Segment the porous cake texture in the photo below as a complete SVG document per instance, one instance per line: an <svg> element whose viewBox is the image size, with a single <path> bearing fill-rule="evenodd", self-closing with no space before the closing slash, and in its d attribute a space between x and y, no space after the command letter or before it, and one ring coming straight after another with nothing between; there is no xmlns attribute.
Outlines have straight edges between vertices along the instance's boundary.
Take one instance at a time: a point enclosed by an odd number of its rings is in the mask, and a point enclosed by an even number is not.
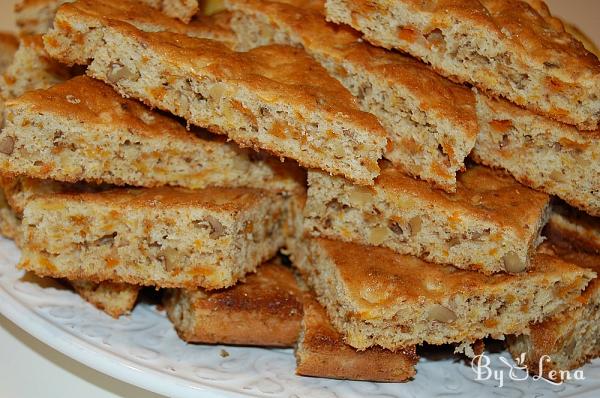
<svg viewBox="0 0 600 398"><path fill-rule="evenodd" d="M348 345L344 341L343 335L333 327L324 309L318 302L311 293L306 293L304 300L304 314L302 322L302 330L295 353L297 362L296 373L300 375L341 379L377 381L382 382L400 382L410 380L416 373L415 366L418 361L415 345L394 351L387 350L380 347L372 347L365 350L359 351Z"/></svg>
<svg viewBox="0 0 600 398"><path fill-rule="evenodd" d="M440 73L459 82L472 84L496 97L503 97L521 106L559 121L575 125L584 130L596 130L600 119L600 62L596 56L585 49L583 44L566 32L560 20L552 16L543 1L503 0L449 0L420 2L412 0L326 0L327 18L334 22L348 24L361 31L366 39L376 45L405 51L431 65Z"/></svg>
<svg viewBox="0 0 600 398"><path fill-rule="evenodd" d="M293 236L292 226L288 224L289 208L296 205L295 198L286 194L255 189L233 188L208 188L201 190L161 187L142 189L117 189L97 193L59 194L36 197L27 204L23 216L23 255L18 267L34 272L39 275L97 282L108 280L119 282L160 287L178 287L216 289L231 286L246 274L271 257L285 244L286 236Z"/></svg>
<svg viewBox="0 0 600 398"><path fill-rule="evenodd" d="M26 35L20 37L19 46L11 63L0 78L0 92L5 99L12 99L22 95L28 91L47 88L55 84L65 81L77 73L76 68L70 68L50 58L45 51L41 35Z"/></svg>
<svg viewBox="0 0 600 398"><path fill-rule="evenodd" d="M568 309L547 319L540 323L530 325L527 333L509 337L507 341L509 350L515 359L519 359L527 366L530 373L540 375L557 382L565 379L565 372L582 366L590 360L600 356L600 280L596 277L587 287L581 296L577 297ZM559 239L556 235L548 243L544 243L544 247L547 251L555 254L565 260L590 269L596 272L600 272L600 254L592 254L581 250L572 245L569 236Z"/></svg>
<svg viewBox="0 0 600 398"><path fill-rule="evenodd" d="M302 295L297 284L293 271L289 268L278 263L276 259L259 266L255 274L248 275L244 280L229 288L211 291L200 289L189 290L181 289L170 289L165 298L165 308L179 335L184 341L198 343L273 346L291 347L297 342L302 316Z"/></svg>
<svg viewBox="0 0 600 398"><path fill-rule="evenodd" d="M6 172L44 179L53 179L68 182L85 181L89 182L151 187L165 185L181 186L194 189L217 185L222 186L269 188L290 191L304 185L304 172L292 161L282 162L270 156L247 149L243 149L199 129L190 132L177 120L157 111L153 111L136 101L123 98L108 85L84 75L44 90L30 91L6 104L6 124L0 135L0 167Z"/></svg>
<svg viewBox="0 0 600 398"><path fill-rule="evenodd" d="M531 265L531 259L540 241L540 233L549 216L549 195L535 191L520 184L510 176L481 166L471 167L459 176L456 192L451 194L435 189L425 182L412 179L404 174L400 168L384 164L382 170L373 187L356 186L339 177L332 177L317 171L309 171L308 199L304 211L304 229L313 236L386 247L402 254L411 254L436 263L451 264L459 268L475 270L488 274L498 272L518 273L526 271Z"/></svg>
<svg viewBox="0 0 600 398"><path fill-rule="evenodd" d="M500 99L491 99L481 94L477 94L477 102L480 130L472 156L478 162L492 167L503 168L524 184L552 195L556 195L570 204L596 216L600 216L600 139L600 130L592 131L579 131L574 127L540 116Z"/></svg>
<svg viewBox="0 0 600 398"><path fill-rule="evenodd" d="M110 84L123 95L130 96L184 118L190 123L227 136L241 145L265 149L277 155L297 160L302 166L318 168L343 176L360 184L369 185L379 173L378 162L387 144L386 133L374 116L360 110L353 96L321 66L301 49L282 45L263 46L247 52L235 52L218 41L191 37L173 32L146 32L130 18L123 18L123 7L136 7L139 13L139 4L128 1L106 0L100 7L96 1L81 0L59 8L53 29L45 38L46 49L52 56L65 63L89 64L87 74ZM147 15L151 15L152 9L147 9Z"/></svg>
<svg viewBox="0 0 600 398"><path fill-rule="evenodd" d="M20 247L22 242L22 233L21 222L23 211L28 202L37 196L70 191L92 191L100 188L90 186L61 183L50 180L41 180L24 177L14 177L0 176L0 234L15 241L16 246ZM140 288L138 286L121 283L115 283L107 281L96 283L79 280L66 280L81 297L109 315L116 318L129 313L133 308L136 302Z"/></svg>
<svg viewBox="0 0 600 398"><path fill-rule="evenodd" d="M247 49L269 44L285 44L301 46L323 66L355 96L362 110L375 114L388 134L389 144L384 156L407 173L428 181L449 192L455 189L456 173L464 168L464 160L474 146L478 128L474 94L466 87L453 83L437 74L424 64L410 57L375 47L363 41L359 33L351 29L338 26L325 21L323 0L304 1L300 0L280 1L245 0L228 0L226 6L234 13L231 19L231 27L237 34L238 48Z"/></svg>
<svg viewBox="0 0 600 398"><path fill-rule="evenodd" d="M75 1L73 0L21 0L15 7L15 14L16 22L21 34L41 34L45 33L52 27L52 23L57 10L61 5ZM185 22L189 22L191 18L198 12L199 7L198 0L139 0L146 5L160 10L170 17L177 18Z"/></svg>
<svg viewBox="0 0 600 398"><path fill-rule="evenodd" d="M473 344L476 340L488 337L503 339L505 335L525 332L530 323L538 322L567 308L597 274L545 253L536 254L529 272L517 275L499 274L487 276L479 272L460 270L454 267L428 263L411 256L397 254L388 249L321 239L306 239L300 250L294 254L294 263L302 272L310 286L315 290L318 300L326 309L336 329L345 335L346 342L358 350L377 345L392 350L421 343L440 344L452 343Z"/></svg>

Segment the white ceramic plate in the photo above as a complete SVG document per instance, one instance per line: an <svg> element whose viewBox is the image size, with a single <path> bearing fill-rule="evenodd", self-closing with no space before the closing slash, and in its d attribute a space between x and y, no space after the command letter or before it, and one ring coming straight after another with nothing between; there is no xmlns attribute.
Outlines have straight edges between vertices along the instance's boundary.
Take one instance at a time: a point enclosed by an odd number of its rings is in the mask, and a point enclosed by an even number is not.
<svg viewBox="0 0 600 398"><path fill-rule="evenodd" d="M118 379L161 394L176 397L227 397L232 396L275 397L399 397L456 396L465 397L504 396L508 397L559 396L600 397L600 360L583 367L584 380L576 380L560 385L553 385L543 380L534 380L521 370L513 370L512 377L526 380L511 380L510 370L514 363L506 353L489 355L490 369L497 372L498 377L485 380L476 380L476 374L468 365L449 356L422 359L417 368L418 374L414 380L405 384L355 382L299 377L294 374L295 362L292 350L237 347L188 345L179 339L164 314L150 304L140 303L131 315L115 320L92 307L71 291L56 285L46 286L14 268L20 254L11 241L0 239L0 313L43 342L78 361ZM224 358L222 350L226 350L229 355ZM481 378L485 378L485 368Z"/></svg>

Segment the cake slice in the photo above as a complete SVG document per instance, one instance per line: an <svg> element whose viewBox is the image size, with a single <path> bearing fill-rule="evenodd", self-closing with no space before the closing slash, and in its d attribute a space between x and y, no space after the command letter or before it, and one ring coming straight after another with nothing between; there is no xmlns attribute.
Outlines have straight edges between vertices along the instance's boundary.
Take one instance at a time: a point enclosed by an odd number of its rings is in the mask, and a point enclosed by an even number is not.
<svg viewBox="0 0 600 398"><path fill-rule="evenodd" d="M21 224L22 214L26 204L36 196L51 194L71 190L90 190L95 188L86 186L60 183L50 180L40 180L22 177L15 177L0 176L0 234L14 241L19 248L22 242ZM136 303L140 287L122 283L103 282L97 283L79 280L66 280L81 297L109 315L117 318L130 312Z"/></svg>
<svg viewBox="0 0 600 398"><path fill-rule="evenodd" d="M257 272L247 276L245 280L227 289L208 291L201 289L190 290L178 289L170 289L165 298L165 305L168 316L181 338L187 342L202 343L292 347L297 340L302 316L302 296L292 270L272 260L258 267Z"/></svg>
<svg viewBox="0 0 600 398"><path fill-rule="evenodd" d="M509 350L515 359L526 365L530 373L540 375L559 383L565 378L563 371L576 369L592 359L600 356L600 279L596 278L590 283L581 296L577 297L568 309L547 319L540 323L532 324L526 333L510 337L507 342ZM600 272L600 255L585 252L578 249L569 242L570 236L560 238L556 235L548 243L544 243L544 248L548 251L554 253L565 260L590 269L596 272Z"/></svg>
<svg viewBox="0 0 600 398"><path fill-rule="evenodd" d="M102 189L99 187L82 184L73 184L63 183L52 180L43 180L21 176L0 175L0 185L4 193L7 204L20 220L26 206L31 200L37 196L66 192L80 192L91 191Z"/></svg>
<svg viewBox="0 0 600 398"><path fill-rule="evenodd" d="M246 274L271 257L285 244L286 236L294 236L288 220L289 209L296 204L295 197L271 191L244 188L208 188L201 190L162 187L142 189L117 189L95 193L56 194L33 198L26 206L23 216L23 253L19 267L43 276L100 282L106 280L125 283L163 287L178 287L215 289L231 286Z"/></svg>
<svg viewBox="0 0 600 398"><path fill-rule="evenodd" d="M52 26L53 19L58 8L63 4L72 2L75 0L20 0L15 6L15 14L16 22L21 34L42 34L47 32ZM199 0L139 0L146 5L160 10L170 17L177 18L185 22L189 22L192 17L198 12L199 6Z"/></svg>
<svg viewBox="0 0 600 398"><path fill-rule="evenodd" d="M111 0L100 5L92 0L81 0L62 6L58 11L53 29L45 38L46 49L52 56L65 63L90 63L87 72L91 76L109 83L121 94L139 99L151 106L165 110L182 117L190 123L227 136L241 145L257 147L296 160L303 166L318 168L337 174L364 185L370 185L379 172L377 162L383 154L387 141L385 132L374 116L361 111L350 93L322 67L301 49L280 45L259 47L248 52L235 52L216 40L201 39L170 32L146 32L134 27L132 19L122 18L122 7L139 7L136 2ZM151 16L152 8L143 12Z"/></svg>
<svg viewBox="0 0 600 398"><path fill-rule="evenodd" d="M193 343L273 346L289 347L296 345L297 375L356 380L389 381L404 381L414 376L417 357L414 346L394 352L377 347L359 351L345 344L342 335L333 328L324 310L315 300L311 293L302 291L303 287L299 287L292 270L273 260L258 267L257 272L246 277L244 281L226 289L211 291L202 290L168 289L164 302L167 313L182 340Z"/></svg>
<svg viewBox="0 0 600 398"><path fill-rule="evenodd" d="M456 193L450 194L435 189L425 182L413 179L403 174L400 168L383 163L381 173L372 188L356 186L339 177L332 177L317 171L309 171L309 183L308 198L304 211L304 229L313 236L386 247L402 254L411 254L432 262L454 265L458 268L476 270L487 274L504 271L512 273L525 272L531 265L530 259L540 241L540 233L549 215L549 195L535 191L520 184L511 177L481 166L471 167L459 176Z"/></svg>
<svg viewBox="0 0 600 398"><path fill-rule="evenodd" d="M0 214L2 214L0 222L0 233L4 236L15 241L16 246L21 247L22 241L21 221L23 216L24 209L28 202L37 196L57 193L95 191L105 188L105 187L63 183L51 180L43 180L19 176L4 175L0 173Z"/></svg>
<svg viewBox="0 0 600 398"><path fill-rule="evenodd" d="M123 98L108 85L84 75L44 90L32 91L6 103L7 118L5 127L0 134L0 165L5 173L24 174L31 177L69 182L85 181L89 182L151 187L165 185L175 185L194 189L215 186L265 187L290 191L304 185L303 172L291 161L283 164L277 159L249 150L245 150L199 129L190 132L177 120L157 111L153 111L133 100Z"/></svg>
<svg viewBox="0 0 600 398"><path fill-rule="evenodd" d="M12 61L0 78L0 88L2 95L5 99L12 99L22 95L27 91L46 88L66 80L73 76L76 72L75 68L70 68L51 59L45 51L41 35L26 35L20 37L19 46Z"/></svg>
<svg viewBox="0 0 600 398"><path fill-rule="evenodd" d="M474 146L478 130L474 94L466 87L453 83L437 74L424 64L412 58L378 48L362 41L358 32L326 22L324 15L324 0L315 0L308 2L301 0L275 1L249 0L227 0L227 7L235 13L231 19L231 27L237 34L238 48L247 49L269 44L285 44L301 46L323 66L355 96L362 110L374 114L386 130L390 143L384 156L407 173L428 181L447 191L454 191L456 182L456 173L464 168L464 160Z"/></svg>
<svg viewBox="0 0 600 398"><path fill-rule="evenodd" d="M118 318L131 312L136 304L141 287L134 285L123 283L115 283L107 281L96 283L85 281L72 280L68 282L81 297L101 310L114 318Z"/></svg>
<svg viewBox="0 0 600 398"><path fill-rule="evenodd" d="M431 65L440 73L459 82L472 84L496 97L501 96L516 104L559 121L577 126L583 130L596 130L600 119L600 61L577 40L565 31L563 24L551 15L544 1L500 0L445 0L441 1L387 0L326 0L327 17L333 22L349 24L363 33L365 38L376 45L405 51Z"/></svg>
<svg viewBox="0 0 600 398"><path fill-rule="evenodd" d="M415 346L399 349L395 352L378 347L372 347L366 350L358 351L345 343L343 336L332 325L324 309L315 299L312 294L306 293L304 299L304 314L302 322L302 329L295 353L297 364L296 373L305 376L355 380L363 380L383 382L396 382L407 381L415 375L415 366L418 361Z"/></svg>
<svg viewBox="0 0 600 398"><path fill-rule="evenodd" d="M454 343L469 344L486 337L501 339L508 334L521 333L533 322L538 322L567 308L596 275L593 271L578 267L553 256L542 253L535 254L529 272L517 275L499 274L487 276L479 272L460 270L453 267L428 263L411 256L397 254L388 249L321 239L307 239L293 257L294 264L300 269L308 283L315 291L319 301L326 309L336 329L344 334L347 343L360 350L376 345L393 350L421 343L439 344Z"/></svg>
<svg viewBox="0 0 600 398"><path fill-rule="evenodd" d="M505 169L523 184L559 197L570 204L596 216L600 216L600 139L600 130L582 132L571 126L551 120L520 108L504 100L494 100L478 93L477 97L480 131L472 156L477 162L490 166Z"/></svg>

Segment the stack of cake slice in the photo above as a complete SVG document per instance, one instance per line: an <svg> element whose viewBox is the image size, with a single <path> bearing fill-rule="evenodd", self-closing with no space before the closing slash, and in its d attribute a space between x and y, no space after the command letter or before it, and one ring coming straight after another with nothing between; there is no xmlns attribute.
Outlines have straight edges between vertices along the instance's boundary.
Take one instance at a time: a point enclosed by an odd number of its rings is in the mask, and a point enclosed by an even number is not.
<svg viewBox="0 0 600 398"><path fill-rule="evenodd" d="M523 360L532 371L559 383L566 378L564 371L580 367L587 361L600 355L600 280L596 278L587 287L581 296L566 310L547 319L540 323L532 324L528 333L511 336L508 341L508 347L515 359ZM563 259L600 272L600 221L585 214L557 204L544 233L550 238L543 245L543 250L556 255Z"/></svg>
<svg viewBox="0 0 600 398"><path fill-rule="evenodd" d="M599 355L598 296L600 209L600 61L564 30L541 1L493 0L430 2L368 0L225 0L225 10L206 17L199 1L139 0L23 0L17 8L18 23L24 34L14 59L0 80L6 111L0 138L1 189L0 230L23 249L19 267L42 276L68 280L82 297L116 318L132 310L142 285L164 290L164 308L182 340L193 343L296 347L297 374L356 380L405 381L415 377L419 346L453 344L457 351L474 357L483 338L506 339L510 353L532 365L546 354L552 356L541 375L558 381L561 373ZM283 265L279 252L289 254L293 266Z"/></svg>

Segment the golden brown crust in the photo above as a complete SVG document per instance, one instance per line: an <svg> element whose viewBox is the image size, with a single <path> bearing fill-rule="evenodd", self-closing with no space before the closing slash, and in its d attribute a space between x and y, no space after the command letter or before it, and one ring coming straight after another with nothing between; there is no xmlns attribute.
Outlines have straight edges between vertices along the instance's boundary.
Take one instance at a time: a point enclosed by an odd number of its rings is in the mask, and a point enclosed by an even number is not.
<svg viewBox="0 0 600 398"><path fill-rule="evenodd" d="M117 0L104 2L102 7L96 9L96 2L83 0L61 7L55 20L55 30L45 37L46 50L66 63L93 61L88 69L88 74L112 83L122 94L134 96L153 106L168 110L187 119L190 123L206 127L215 132L227 135L241 145L259 147L296 160L308 167L319 167L369 185L379 170L376 162L382 155L386 141L385 133L374 116L361 111L348 91L301 49L278 45L261 47L248 52L236 52L219 42L170 32L143 32L126 21L141 25L145 24L132 21L135 14L122 15L122 7L109 5ZM109 76L120 51L137 52L140 59L147 57L160 65L158 71L147 62L135 62L135 68L152 76L148 83L132 76L111 80ZM109 39L101 40L97 34L125 38L127 46L122 48L113 46ZM352 147L355 151L345 150L340 158L330 143L339 143L344 147ZM175 99L175 95L186 97L185 106ZM100 47L109 51L106 57L98 56ZM165 87L161 75L175 83ZM317 148L315 140L323 142ZM78 21L77 26L71 25L73 21ZM152 31L152 27L141 26ZM200 90L200 96L193 90Z"/></svg>
<svg viewBox="0 0 600 398"><path fill-rule="evenodd" d="M310 110L325 110L332 118L342 116L346 119L381 136L386 136L375 117L359 110L349 92L333 79L313 60L300 50L284 46L267 46L243 53L233 51L221 43L211 40L194 37L187 25L179 23L158 12L152 13L151 9L142 7L130 0L115 0L100 2L92 0L80 0L75 3L62 6L56 20L91 20L136 38L163 55L183 69L202 74L206 73L220 81L234 80L244 84L256 91L263 98L267 98L271 101L281 101ZM157 32L145 31L135 28L146 23L159 25L163 31Z"/></svg>
<svg viewBox="0 0 600 398"><path fill-rule="evenodd" d="M288 268L271 261L260 266L255 274L248 275L245 280L230 288L208 292L201 290L185 290L171 291L165 302L167 313L182 339L188 342L290 347L294 345L298 337L302 315L302 296L292 271Z"/></svg>
<svg viewBox="0 0 600 398"><path fill-rule="evenodd" d="M302 335L295 353L297 361L296 373L300 375L355 380L364 380L384 382L398 382L407 381L416 374L415 366L419 359L414 346L395 351L386 350L380 347L372 347L362 351L358 351L345 343L343 337L332 325L324 309L309 292L304 295L304 314Z"/></svg>
<svg viewBox="0 0 600 398"><path fill-rule="evenodd" d="M520 182L535 189L557 196L571 204L591 214L600 216L600 165L595 161L600 155L600 130L590 131L580 131L575 127L549 119L517 106L503 99L494 99L478 94L478 110L480 117L480 133L476 145L471 154L472 158L479 163L508 170Z"/></svg>
<svg viewBox="0 0 600 398"><path fill-rule="evenodd" d="M581 42L588 51L594 54L598 57L600 57L600 50L597 46L592 39L583 32L575 25L567 23L561 20L565 28L565 30L575 38Z"/></svg>
<svg viewBox="0 0 600 398"><path fill-rule="evenodd" d="M195 188L210 185L237 185L259 187L265 186L286 190L290 187L299 187L305 185L305 172L293 162L283 162L264 153L241 149L221 136L209 134L206 130L195 128L190 132L178 120L163 113L151 110L137 101L123 98L109 86L97 80L84 76L80 76L46 89L26 92L23 96L9 101L7 112L11 121L20 120L33 130L38 138L33 147L26 143L32 137L17 126L11 133L6 129L3 134L14 137L14 150L5 158L4 169L42 179L50 178L72 183L84 181L99 184L106 182L120 185L151 186L170 184ZM97 165L85 168L82 158ZM30 149L21 153L19 141ZM107 146L97 140L113 141ZM122 166L127 160L133 163ZM45 119L41 124L38 118Z"/></svg>
<svg viewBox="0 0 600 398"><path fill-rule="evenodd" d="M360 34L349 28L328 23L324 19L323 1L311 1L308 5L302 0L285 1L229 0L226 6L235 13L232 19L232 29L237 33L240 48L250 48L265 44L287 44L302 47L355 95L362 109L376 115L389 135L386 157L409 174L428 181L449 192L455 190L456 172L464 168L464 160L475 144L477 125L474 94L467 88L453 83L437 74L424 64L409 57L375 47L361 40Z"/></svg>
<svg viewBox="0 0 600 398"><path fill-rule="evenodd" d="M287 216L296 202L290 195L265 190L209 188L195 191L183 189L162 187L154 189L117 189L95 193L45 195L31 200L26 207L23 218L25 242L19 267L35 272L39 275L95 282L106 280L117 282L160 287L217 289L231 286L266 260L274 256L285 244L287 235L292 236L296 231ZM117 222L125 217L128 223Z"/></svg>
<svg viewBox="0 0 600 398"><path fill-rule="evenodd" d="M590 269L600 276L600 254L591 253L579 250L567 236L554 235L542 244L539 250L559 258L564 261L578 266L584 268ZM600 288L600 278L597 277L589 282L584 292L576 300L575 306L582 304L588 304L598 292Z"/></svg>
<svg viewBox="0 0 600 398"><path fill-rule="evenodd" d="M4 52L11 51L15 52L18 47L19 43L17 37L12 33L4 32L0 32L0 49Z"/></svg>
<svg viewBox="0 0 600 398"><path fill-rule="evenodd" d="M16 22L22 33L27 34L37 33L42 34L51 26L52 20L56 11L62 4L74 2L76 0L22 0L15 5ZM171 18L176 18L185 23L189 23L192 18L199 12L199 0L140 0L140 2L157 10Z"/></svg>
<svg viewBox="0 0 600 398"><path fill-rule="evenodd" d="M0 73L4 73L5 70L12 61L13 56L17 49L19 45L18 40L14 34L5 32L0 32ZM0 114L0 121L2 117Z"/></svg>
<svg viewBox="0 0 600 398"><path fill-rule="evenodd" d="M74 185L48 180L42 180L22 176L8 175L0 175L0 184L3 188L6 199L12 210L16 213L18 217L22 217L23 212L26 205L30 200L39 195L73 191L92 191L100 187L86 186L82 184L78 185Z"/></svg>
<svg viewBox="0 0 600 398"><path fill-rule="evenodd" d="M409 193L415 197L424 198L435 207L455 210L456 217L460 218L462 213L471 214L479 218L492 220L502 226L513 229L520 235L524 237L531 234L530 229L538 224L540 216L540 209L544 209L550 201L548 195L533 190L518 183L510 176L488 168L476 166L459 175L457 181L457 189L455 193L449 194L432 188L427 184L404 175L395 167L388 167L384 165L375 185L391 195L397 192Z"/></svg>
<svg viewBox="0 0 600 398"><path fill-rule="evenodd" d="M531 324L525 334L520 336L511 336L508 340L508 348L514 358L520 358L524 353L525 363L530 373L542 375L547 378L556 381L562 381L561 370L568 370L578 368L590 360L600 355L599 330L595 324L599 319L598 313L600 305L600 279L597 277L588 284L582 295L576 298L570 308L539 323ZM555 255L564 260L576 265L600 272L600 255L579 251L571 234L561 236L560 231L554 231L549 240L543 243L539 250Z"/></svg>
<svg viewBox="0 0 600 398"><path fill-rule="evenodd" d="M226 188L210 187L200 190L194 190L175 187L158 187L154 188L127 188L88 193L59 193L44 196L53 200L46 201L45 205L53 209L68 205L69 201L75 201L92 205L108 206L113 208L128 209L144 208L153 209L168 209L179 208L186 209L195 208L208 209L218 212L237 212L250 208L258 201L270 196L268 192L263 190L247 188Z"/></svg>
<svg viewBox="0 0 600 398"><path fill-rule="evenodd" d="M600 74L600 61L584 48L582 44L567 33L562 23L559 19L552 16L545 2L537 0L522 1L518 0L480 0L481 5L485 8L487 16L473 19L475 23L490 21L505 34L515 51L522 53L542 64L550 60L557 61L562 68L561 77L575 80L596 77Z"/></svg>
<svg viewBox="0 0 600 398"><path fill-rule="evenodd" d="M304 239L303 246L293 254L294 262L315 292L319 301L326 309L335 327L344 333L347 343L358 349L363 349L377 345L390 349L425 343L435 344L458 343L463 347L485 337L500 338L507 334L521 333L533 322L538 322L567 308L596 275L593 271L578 267L555 256L540 252L534 257L532 269L519 275L497 274L489 276L476 272L459 270L451 266L443 266L424 262L414 257L399 255L386 249L319 239Z"/></svg>
<svg viewBox="0 0 600 398"><path fill-rule="evenodd" d="M57 116L95 125L110 125L117 129L131 129L142 136L171 137L178 140L185 140L196 145L201 141L188 132L185 127L171 117L151 110L137 101L121 97L109 86L99 81L86 76L79 76L64 82L43 90L30 91L18 98L7 101L7 107L24 107L35 112L53 114Z"/></svg>
<svg viewBox="0 0 600 398"><path fill-rule="evenodd" d="M316 239L318 243L336 262L336 267L348 290L349 295L363 308L376 309L398 301L418 303L421 298L426 297L434 300L458 294L472 295L476 290L484 287L490 291L497 287L501 287L512 280L524 277L529 278L535 275L560 275L571 272L579 272L579 268L554 256L543 253L534 256L531 268L526 275L515 275L503 274L487 275L473 271L459 270L451 266L444 266L425 262L415 257L400 255L383 248L361 246L324 239ZM361 294L366 290L371 290L373 295L382 297L383 301L371 302ZM431 289L430 286L439 286L443 284L443 289Z"/></svg>
<svg viewBox="0 0 600 398"><path fill-rule="evenodd" d="M597 129L598 121L596 96L600 86L600 61L577 40L567 33L559 19L552 17L544 1L530 0L440 0L423 2L418 0L386 0L370 1L328 0L328 16L338 22L344 22L363 30L369 40L389 48L393 46L414 53L432 63L443 74L459 81L470 81L496 96L507 96L515 103L565 123L574 124L583 129ZM429 40L429 33L438 31L454 38L453 27L457 27L465 39L486 40L485 45L477 47L487 56L496 54L494 61L500 65L498 69L489 62L481 63L484 68L487 64L494 77L488 78L482 74L475 78L466 71L471 65L460 65L461 58L455 59L456 55L425 44L414 44L422 37ZM523 74L529 79L533 73L537 75L530 86L535 93L527 96L523 90L498 84L498 76L504 77L504 69ZM405 14L403 22L395 22L389 15ZM585 111L571 106L579 101L585 102ZM461 39L458 47L453 41L452 46L461 50L460 46L473 44ZM387 31L380 32L374 21L385 24ZM512 59L506 63L501 57L507 53ZM466 62L478 62L477 58L466 57ZM568 95L570 103L560 100L563 95Z"/></svg>
<svg viewBox="0 0 600 398"><path fill-rule="evenodd" d="M451 82L435 73L424 64L410 57L387 51L363 42L359 33L349 28L328 23L324 19L324 0L313 0L308 2L300 0L272 1L246 0L227 0L228 9L242 11L248 13L262 13L274 21L286 27L291 34L299 36L302 43L309 53L324 54L340 63L347 61L374 74L379 78L389 84L399 84L415 93L421 102L420 107L463 128L461 132L474 139L477 133L477 123L475 111L475 98L469 89Z"/></svg>
<svg viewBox="0 0 600 398"><path fill-rule="evenodd" d="M516 273L526 271L540 239L540 233L549 213L549 196L525 187L506 174L479 166L470 167L458 177L457 190L451 194L433 188L426 182L413 179L403 173L401 168L383 163L381 173L372 188L357 187L340 178L328 176L321 172L309 171L308 201L305 210L304 228L309 235L363 244L386 247L398 253L414 255L431 262L453 265L458 268L475 270L483 273L506 272Z"/></svg>

